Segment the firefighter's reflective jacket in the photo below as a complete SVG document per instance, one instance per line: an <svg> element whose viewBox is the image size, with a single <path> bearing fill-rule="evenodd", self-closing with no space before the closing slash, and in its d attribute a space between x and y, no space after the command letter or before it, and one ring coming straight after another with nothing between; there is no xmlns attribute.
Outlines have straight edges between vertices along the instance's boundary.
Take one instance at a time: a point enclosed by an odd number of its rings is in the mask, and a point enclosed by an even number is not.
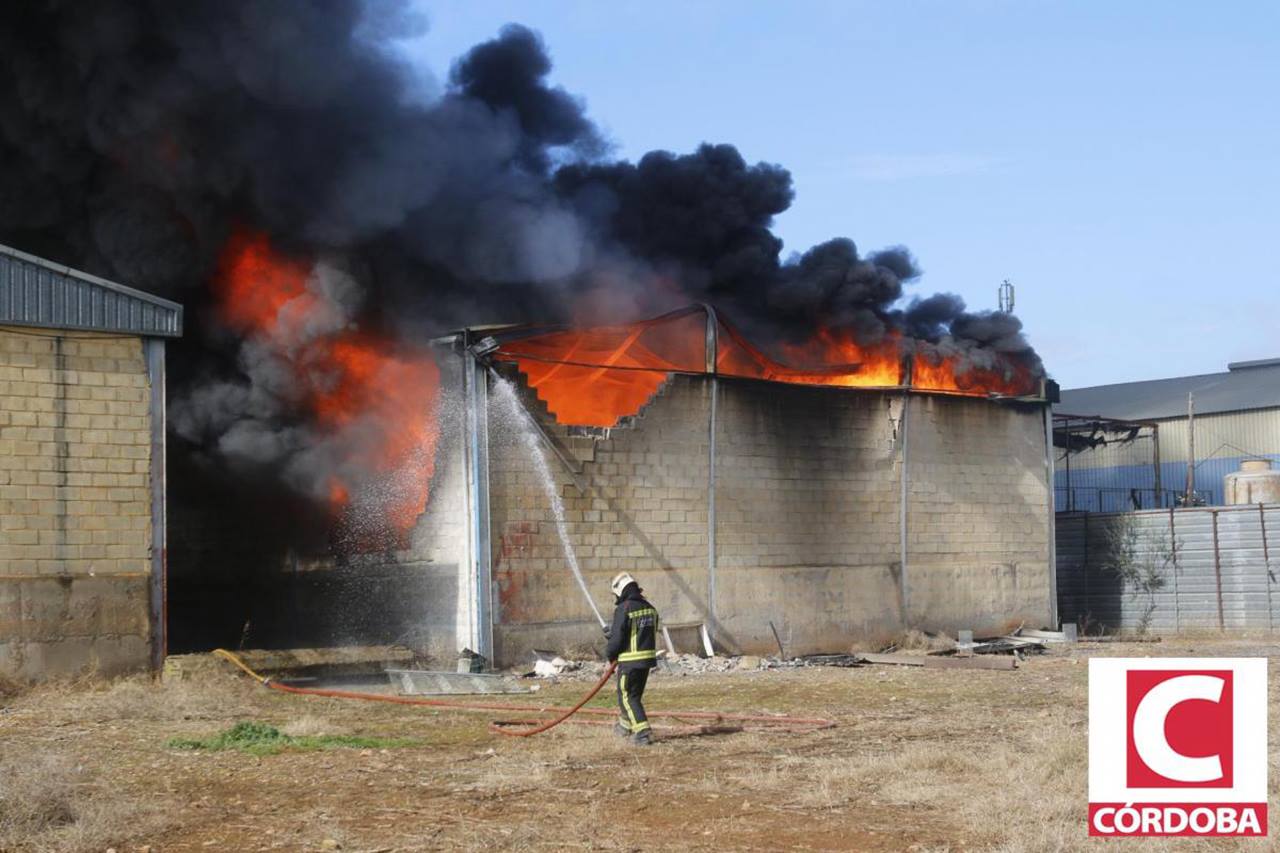
<svg viewBox="0 0 1280 853"><path fill-rule="evenodd" d="M610 660L617 660L620 668L625 671L653 668L656 664L656 638L659 627L658 611L641 595L638 585L632 584L626 589L616 605L605 656Z"/></svg>

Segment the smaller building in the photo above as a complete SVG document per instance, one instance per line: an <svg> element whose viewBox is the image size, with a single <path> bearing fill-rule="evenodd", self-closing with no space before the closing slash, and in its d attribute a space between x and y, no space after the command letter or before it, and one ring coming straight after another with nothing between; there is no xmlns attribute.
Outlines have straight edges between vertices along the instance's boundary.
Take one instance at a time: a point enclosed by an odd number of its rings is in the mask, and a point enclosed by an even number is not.
<svg viewBox="0 0 1280 853"><path fill-rule="evenodd" d="M0 676L26 680L91 671L109 674L158 666L164 654L165 500L165 340L181 334L182 308L178 304L0 245Z"/></svg>
<svg viewBox="0 0 1280 853"><path fill-rule="evenodd" d="M1268 459L1280 464L1280 360L1276 359L1230 363L1227 372L1063 390L1055 410L1055 443L1058 455L1055 471L1056 510L1105 512L1168 507L1185 503L1188 465L1193 465L1193 501L1215 506L1224 503L1224 478L1249 460Z"/></svg>

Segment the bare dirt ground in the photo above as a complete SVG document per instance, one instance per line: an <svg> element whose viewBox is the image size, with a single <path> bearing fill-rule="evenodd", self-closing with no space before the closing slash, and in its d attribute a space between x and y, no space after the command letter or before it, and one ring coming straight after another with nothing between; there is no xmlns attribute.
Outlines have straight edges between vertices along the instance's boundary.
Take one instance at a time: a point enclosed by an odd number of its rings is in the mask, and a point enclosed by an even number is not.
<svg viewBox="0 0 1280 853"><path fill-rule="evenodd" d="M304 850L382 851L500 849L541 850L655 850L1070 851L1120 844L1127 850L1207 849L1204 843L1091 842L1086 836L1086 662L1089 655L1268 655L1277 647L1265 641L1211 639L1147 644L1080 644L1031 659L1015 672L922 669L879 666L653 676L646 699L652 708L792 713L833 718L838 728L798 735L747 733L669 739L645 750L632 747L600 727L566 725L530 740L489 735L485 715L286 695L262 688L232 672L164 685L141 679L48 686L0 698L0 850L233 851ZM235 751L183 751L165 745L172 738L206 738L242 721L265 722L297 735L337 734L415 739L414 745L388 749L347 748L257 756ZM588 685L578 681L544 687L536 701L564 703L577 698ZM1221 848L1272 849L1267 842L1229 842ZM1274 814L1278 775L1272 771L1271 797Z"/></svg>

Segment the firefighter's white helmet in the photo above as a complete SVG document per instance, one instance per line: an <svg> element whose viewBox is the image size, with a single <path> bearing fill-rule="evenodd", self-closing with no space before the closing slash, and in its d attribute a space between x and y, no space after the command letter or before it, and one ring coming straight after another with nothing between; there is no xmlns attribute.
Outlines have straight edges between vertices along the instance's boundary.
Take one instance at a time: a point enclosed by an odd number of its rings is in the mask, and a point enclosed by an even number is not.
<svg viewBox="0 0 1280 853"><path fill-rule="evenodd" d="M610 588L615 597L620 597L627 586L637 581L626 571L618 573L612 580Z"/></svg>

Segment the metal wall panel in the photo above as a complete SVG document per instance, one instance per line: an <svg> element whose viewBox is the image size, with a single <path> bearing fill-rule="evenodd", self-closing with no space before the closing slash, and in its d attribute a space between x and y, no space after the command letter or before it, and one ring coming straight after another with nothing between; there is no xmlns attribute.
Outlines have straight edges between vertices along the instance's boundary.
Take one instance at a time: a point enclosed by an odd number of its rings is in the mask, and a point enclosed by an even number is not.
<svg viewBox="0 0 1280 853"><path fill-rule="evenodd" d="M1058 515L1056 528L1059 595L1062 619L1115 630L1139 631L1145 618L1149 631L1169 634L1192 630L1269 631L1280 621L1276 546L1280 539L1280 505L1254 505L1234 507L1212 507L1127 513L1075 513ZM1151 594L1123 581L1117 567L1126 530L1130 531L1134 562L1141 568L1152 567L1164 583Z"/></svg>
<svg viewBox="0 0 1280 853"><path fill-rule="evenodd" d="M177 337L182 332L182 307L178 304L5 247L0 245L0 325L12 325L122 333L158 337Z"/></svg>
<svg viewBox="0 0 1280 853"><path fill-rule="evenodd" d="M1279 408L1200 416L1195 417L1196 449L1195 488L1211 503L1222 501L1224 494L1224 476L1239 470L1244 458L1271 458L1275 467L1280 468L1280 412ZM1152 490L1155 484L1151 441L1139 441L1129 445L1100 448L1072 454L1069 471L1074 509L1095 512L1121 511L1129 508L1125 489ZM1189 454L1187 418L1158 421L1162 489L1180 491L1185 487L1186 465ZM1068 467L1060 449L1055 474L1055 495L1059 512L1067 509Z"/></svg>

